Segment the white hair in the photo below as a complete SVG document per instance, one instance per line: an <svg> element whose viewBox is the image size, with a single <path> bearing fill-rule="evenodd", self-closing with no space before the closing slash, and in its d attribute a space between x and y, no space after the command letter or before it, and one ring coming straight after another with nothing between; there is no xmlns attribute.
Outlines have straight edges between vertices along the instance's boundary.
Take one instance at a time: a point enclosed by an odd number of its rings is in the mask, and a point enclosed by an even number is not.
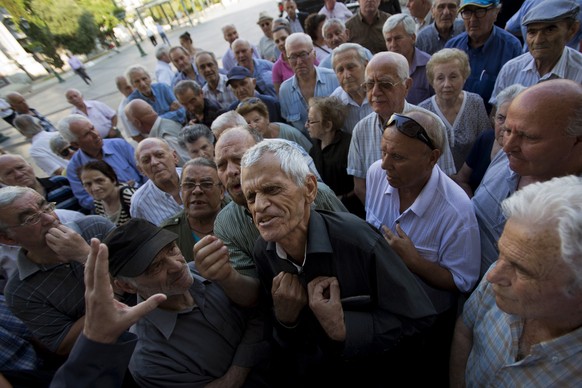
<svg viewBox="0 0 582 388"><path fill-rule="evenodd" d="M416 26L413 18L409 15L401 13L402 14L396 14L389 17L384 24L382 28L382 33L384 37L388 32L390 32L394 29L400 24L402 24L407 34L412 35L416 34Z"/></svg>
<svg viewBox="0 0 582 388"><path fill-rule="evenodd" d="M57 128L62 137L69 142L75 142L78 140L76 135L73 134L70 129L71 124L78 121L88 122L91 123L91 121L86 117L80 114L72 114L60 120L57 124Z"/></svg>

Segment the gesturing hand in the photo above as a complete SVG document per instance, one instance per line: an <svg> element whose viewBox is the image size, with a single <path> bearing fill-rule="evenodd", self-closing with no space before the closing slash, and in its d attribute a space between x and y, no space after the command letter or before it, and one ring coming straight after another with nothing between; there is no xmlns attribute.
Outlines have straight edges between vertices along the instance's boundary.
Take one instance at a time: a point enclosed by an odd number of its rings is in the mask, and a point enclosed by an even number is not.
<svg viewBox="0 0 582 388"><path fill-rule="evenodd" d="M384 236L386 240L393 249L401 258L407 267L412 270L419 259L421 259L416 248L411 240L398 224L396 224L396 233L393 233L389 228L384 225L381 228Z"/></svg>
<svg viewBox="0 0 582 388"><path fill-rule="evenodd" d="M309 306L325 331L331 339L338 341L344 341L346 334L343 309L341 303L339 283L335 277L325 277L321 276L314 279L308 283L308 292Z"/></svg>
<svg viewBox="0 0 582 388"><path fill-rule="evenodd" d="M307 294L297 275L285 272L280 272L273 280L271 292L273 300L275 314L280 323L291 325L296 322L300 312L307 303Z"/></svg>

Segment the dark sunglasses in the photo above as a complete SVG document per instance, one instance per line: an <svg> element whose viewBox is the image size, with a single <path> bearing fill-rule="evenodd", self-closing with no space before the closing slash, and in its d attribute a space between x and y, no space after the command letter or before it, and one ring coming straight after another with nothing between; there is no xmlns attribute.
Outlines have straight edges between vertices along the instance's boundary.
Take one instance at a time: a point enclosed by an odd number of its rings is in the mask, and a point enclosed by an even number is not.
<svg viewBox="0 0 582 388"><path fill-rule="evenodd" d="M418 122L413 119L403 115L399 114L393 114L388 121L384 127L384 129L394 124L398 130L405 135L411 138L415 138L419 140L428 146L432 150L436 149L426 131Z"/></svg>
<svg viewBox="0 0 582 388"><path fill-rule="evenodd" d="M59 152L59 155L62 157L66 157L70 155L71 153L76 151L77 150L70 148L72 147L67 147Z"/></svg>

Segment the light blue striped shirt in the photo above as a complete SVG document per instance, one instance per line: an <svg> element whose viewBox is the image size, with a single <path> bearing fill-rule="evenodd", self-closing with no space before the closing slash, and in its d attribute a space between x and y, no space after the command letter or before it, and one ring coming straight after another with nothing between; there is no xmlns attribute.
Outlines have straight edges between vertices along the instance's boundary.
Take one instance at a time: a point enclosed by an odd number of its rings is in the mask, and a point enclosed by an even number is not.
<svg viewBox="0 0 582 388"><path fill-rule="evenodd" d="M340 99L344 106L344 110L346 113L346 118L344 119L344 123L341 129L344 132L351 134L357 123L370 114L374 112L368 101L366 96L361 105L354 101L348 93L340 86L331 94L331 97L336 97Z"/></svg>

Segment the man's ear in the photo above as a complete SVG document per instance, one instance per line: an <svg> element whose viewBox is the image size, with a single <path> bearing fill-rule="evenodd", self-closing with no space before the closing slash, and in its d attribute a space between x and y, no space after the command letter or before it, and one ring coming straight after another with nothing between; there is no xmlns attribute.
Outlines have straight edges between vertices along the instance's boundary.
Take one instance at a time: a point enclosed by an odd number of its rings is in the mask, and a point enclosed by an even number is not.
<svg viewBox="0 0 582 388"><path fill-rule="evenodd" d="M122 280L116 279L114 279L113 282L114 288L117 288L127 293L135 294L137 293L137 289L131 284Z"/></svg>
<svg viewBox="0 0 582 388"><path fill-rule="evenodd" d="M441 150L437 149L433 149L435 150L431 150L430 157L430 163L433 168L437 163L439 159L442 154Z"/></svg>
<svg viewBox="0 0 582 388"><path fill-rule="evenodd" d="M318 189L317 184L317 178L311 173L306 177L305 182L306 196L306 200L309 204L313 203L316 197Z"/></svg>

